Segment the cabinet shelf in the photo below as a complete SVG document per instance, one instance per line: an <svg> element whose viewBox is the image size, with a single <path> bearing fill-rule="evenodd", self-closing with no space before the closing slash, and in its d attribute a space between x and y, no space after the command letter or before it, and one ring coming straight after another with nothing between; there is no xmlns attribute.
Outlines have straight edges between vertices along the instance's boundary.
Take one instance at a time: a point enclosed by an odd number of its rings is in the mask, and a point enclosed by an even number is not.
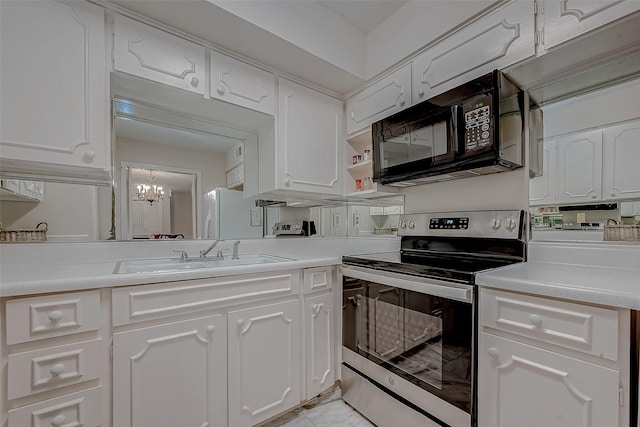
<svg viewBox="0 0 640 427"><path fill-rule="evenodd" d="M372 169L372 161L370 160L365 160L363 161L362 161L347 167L346 169L351 173L352 172L362 172L371 171Z"/></svg>
<svg viewBox="0 0 640 427"><path fill-rule="evenodd" d="M393 187L384 186L373 183L371 189L352 192L344 195L348 198L376 198L397 195L397 189Z"/></svg>

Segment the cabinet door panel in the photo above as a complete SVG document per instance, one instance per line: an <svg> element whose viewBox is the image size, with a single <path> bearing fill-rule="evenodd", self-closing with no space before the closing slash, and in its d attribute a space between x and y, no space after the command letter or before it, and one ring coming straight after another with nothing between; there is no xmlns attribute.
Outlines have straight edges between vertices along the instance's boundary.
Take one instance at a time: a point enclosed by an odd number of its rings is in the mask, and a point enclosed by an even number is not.
<svg viewBox="0 0 640 427"><path fill-rule="evenodd" d="M278 180L280 188L285 189L327 194L342 194L341 176L343 133L342 125L343 109L340 101L316 91L286 80L281 79L279 86L278 130L279 158L278 156L279 172Z"/></svg>
<svg viewBox="0 0 640 427"><path fill-rule="evenodd" d="M210 93L211 97L219 99L269 114L273 116L275 108L275 76L272 74L216 52L211 52L211 86Z"/></svg>
<svg viewBox="0 0 640 427"><path fill-rule="evenodd" d="M335 314L333 306L333 293L328 293L305 299L305 348L307 352L306 361L307 389L305 398L310 399L332 386L335 380L335 374L333 352L333 326Z"/></svg>
<svg viewBox="0 0 640 427"><path fill-rule="evenodd" d="M54 174L62 177L103 178L109 176L110 160L110 145L107 136L107 106L104 25L103 9L87 2L27 1L2 1L0 5L0 111L0 147L2 151L3 169L42 174Z"/></svg>
<svg viewBox="0 0 640 427"><path fill-rule="evenodd" d="M516 2L478 20L431 47L415 58L413 62L413 100L414 104L477 77L496 69L502 69L535 54L534 35L535 37L533 2Z"/></svg>
<svg viewBox="0 0 640 427"><path fill-rule="evenodd" d="M200 94L204 94L205 88L205 51L203 47L172 35L121 16L117 16L115 22L114 59L114 69Z"/></svg>
<svg viewBox="0 0 640 427"><path fill-rule="evenodd" d="M155 426L227 426L226 397L227 386L226 351L226 326L223 314L208 317L113 334L113 425L124 427Z"/></svg>
<svg viewBox="0 0 640 427"><path fill-rule="evenodd" d="M604 156L603 175L603 198L627 199L640 198L640 170L638 163L640 156L640 121L638 121L605 129L605 137L603 145Z"/></svg>
<svg viewBox="0 0 640 427"><path fill-rule="evenodd" d="M614 370L482 332L480 340L478 389L479 427L564 427L619 426L619 372Z"/></svg>
<svg viewBox="0 0 640 427"><path fill-rule="evenodd" d="M384 118L409 106L411 102L411 65L407 64L390 75L375 83L347 100L346 104L347 112L347 133L351 134L369 126L374 122Z"/></svg>
<svg viewBox="0 0 640 427"><path fill-rule="evenodd" d="M602 195L602 131L594 131L577 134L558 140L559 161L558 170L558 202L563 203L588 202L601 199Z"/></svg>
<svg viewBox="0 0 640 427"><path fill-rule="evenodd" d="M640 9L640 2L633 0L567 0L563 1L547 0L543 3L544 13L544 49L550 49L582 34L586 33Z"/></svg>
<svg viewBox="0 0 640 427"><path fill-rule="evenodd" d="M300 339L301 327L299 301L290 301L271 305L230 312L228 316L229 360L229 425L236 427L250 426L283 412L301 402L301 344Z"/></svg>

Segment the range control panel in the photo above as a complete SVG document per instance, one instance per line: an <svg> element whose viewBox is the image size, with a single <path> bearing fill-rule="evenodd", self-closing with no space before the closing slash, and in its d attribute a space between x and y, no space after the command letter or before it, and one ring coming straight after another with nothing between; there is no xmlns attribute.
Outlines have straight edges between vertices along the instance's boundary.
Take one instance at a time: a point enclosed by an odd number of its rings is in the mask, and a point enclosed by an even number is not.
<svg viewBox="0 0 640 427"><path fill-rule="evenodd" d="M448 236L471 237L484 237L518 239L524 234L525 214L523 210L503 211L476 211L462 212L405 214L400 216L398 231L398 236Z"/></svg>
<svg viewBox="0 0 640 427"><path fill-rule="evenodd" d="M492 99L491 95L486 95L478 97L467 103L463 104L463 109L465 128L464 138L465 148L466 152L482 149L492 145L493 139L493 132L491 106Z"/></svg>

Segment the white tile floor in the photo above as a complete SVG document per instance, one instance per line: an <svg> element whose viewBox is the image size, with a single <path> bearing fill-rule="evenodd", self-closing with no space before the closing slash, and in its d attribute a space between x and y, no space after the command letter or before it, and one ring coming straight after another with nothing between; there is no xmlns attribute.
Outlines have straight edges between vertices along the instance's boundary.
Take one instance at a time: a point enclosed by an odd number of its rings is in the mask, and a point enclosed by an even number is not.
<svg viewBox="0 0 640 427"><path fill-rule="evenodd" d="M308 409L303 407L297 409L279 418L261 426L262 427L376 427L372 423L348 405L337 396L332 399L326 400L319 404Z"/></svg>

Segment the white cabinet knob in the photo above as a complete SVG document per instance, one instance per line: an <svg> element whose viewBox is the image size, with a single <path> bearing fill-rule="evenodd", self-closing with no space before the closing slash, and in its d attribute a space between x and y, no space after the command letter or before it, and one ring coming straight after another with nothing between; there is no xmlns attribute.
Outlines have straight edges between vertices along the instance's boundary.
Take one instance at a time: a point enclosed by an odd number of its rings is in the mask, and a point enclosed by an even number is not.
<svg viewBox="0 0 640 427"><path fill-rule="evenodd" d="M218 86L217 91L218 94L220 95L224 95L225 91L224 87L220 86Z"/></svg>
<svg viewBox="0 0 640 427"><path fill-rule="evenodd" d="M56 377L63 373L65 369L65 365L60 363L61 364L56 364L52 366L50 370L50 374L54 377Z"/></svg>
<svg viewBox="0 0 640 427"><path fill-rule="evenodd" d="M54 427L58 427L62 425L66 422L66 418L65 416L61 414L62 415L58 415L52 419L50 424Z"/></svg>
<svg viewBox="0 0 640 427"><path fill-rule="evenodd" d="M497 348L492 347L488 349L488 353L490 357L495 358L496 358L499 356L499 352Z"/></svg>
<svg viewBox="0 0 640 427"><path fill-rule="evenodd" d="M592 194L591 198L592 196L592 199L596 199L597 198L596 194Z"/></svg>
<svg viewBox="0 0 640 427"><path fill-rule="evenodd" d="M388 381L390 385L394 385L395 384L395 380L391 377L388 377Z"/></svg>
<svg viewBox="0 0 640 427"><path fill-rule="evenodd" d="M355 113L352 111L350 114L351 119L355 119Z"/></svg>
<svg viewBox="0 0 640 427"><path fill-rule="evenodd" d="M613 190L610 194L610 196L615 197L616 195L616 194Z"/></svg>
<svg viewBox="0 0 640 427"><path fill-rule="evenodd" d="M405 104L405 99L403 98L401 98L399 104L401 105L399 106L404 106Z"/></svg>
<svg viewBox="0 0 640 427"><path fill-rule="evenodd" d="M213 334L215 331L215 327L213 325L209 325L207 328L207 333L209 334Z"/></svg>
<svg viewBox="0 0 640 427"><path fill-rule="evenodd" d="M193 77L191 80L191 84L194 88L198 86L199 84L199 79L197 77Z"/></svg>
<svg viewBox="0 0 640 427"><path fill-rule="evenodd" d="M64 314L63 313L62 311L56 310L57 311L53 311L48 314L48 319L49 319L51 323L56 323L63 319Z"/></svg>
<svg viewBox="0 0 640 427"><path fill-rule="evenodd" d="M285 186L289 187L291 184L291 179L288 177L287 176L284 180L284 182Z"/></svg>
<svg viewBox="0 0 640 427"><path fill-rule="evenodd" d="M529 317L529 321L532 325L536 326L540 326L542 324L543 320L541 316L536 314L531 314Z"/></svg>
<svg viewBox="0 0 640 427"><path fill-rule="evenodd" d="M95 158L96 155L94 151L89 150L85 152L83 156L83 161L87 163L92 163Z"/></svg>
<svg viewBox="0 0 640 427"><path fill-rule="evenodd" d="M245 323L244 319L238 319L237 322L237 326L241 328L244 324Z"/></svg>
<svg viewBox="0 0 640 427"><path fill-rule="evenodd" d="M423 90L419 90L417 93L419 97L423 97L424 96L424 92Z"/></svg>

